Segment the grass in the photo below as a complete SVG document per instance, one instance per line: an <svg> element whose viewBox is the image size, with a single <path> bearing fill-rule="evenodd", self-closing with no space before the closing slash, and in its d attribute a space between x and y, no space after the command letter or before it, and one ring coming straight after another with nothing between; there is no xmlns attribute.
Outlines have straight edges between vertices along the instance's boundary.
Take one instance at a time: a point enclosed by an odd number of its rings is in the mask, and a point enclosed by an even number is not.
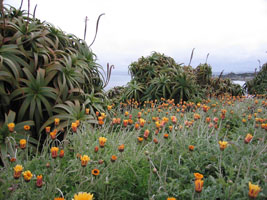
<svg viewBox="0 0 267 200"><path fill-rule="evenodd" d="M148 102L140 108L135 102L129 102L113 108L106 113L106 117L102 120L105 124L92 126L85 121L81 122L75 134L71 128L63 132L58 132L57 136L66 134L65 139L61 141L48 137L42 152L36 155L32 153L31 147L27 145L26 149L17 148L16 161L1 169L0 178L0 199L51 199L62 196L66 199L72 199L77 192L89 192L93 194L95 199L130 199L134 200L145 199L166 199L171 196L180 199L248 199L249 187L249 182L260 186L261 190L258 195L258 199L267 198L267 172L266 139L267 117L266 113L267 103L262 99L252 99L229 97L225 96L218 99L213 98L196 105L188 102L175 105L169 100L158 102ZM33 173L33 177L29 182L25 182L22 175L19 179L13 179L14 169L16 164L21 164L25 170L29 170ZM195 178L193 174L197 172L203 174L204 185L200 194L195 191ZM51 146L58 146L60 150L64 148L64 157L52 159L50 150ZM138 113L142 112L140 117L146 121L145 125L136 130L135 123L139 123ZM91 158L86 166L82 168L80 156L87 155ZM36 175L43 175L43 184L41 188L36 187ZM103 148L99 146L99 137L104 137L108 139ZM224 150L220 149L219 141L227 141L228 145ZM252 134L253 138L247 145L244 140L248 133ZM123 120L128 120L132 117L133 123L124 127ZM92 175L92 169L99 169L99 176ZM112 124L114 118L120 118L121 122L117 124ZM144 130L149 130L148 138L144 139ZM117 148L124 143L124 151L120 152ZM163 125L156 129L155 121ZM113 154L118 158L114 161L110 161ZM195 150L189 151L189 145L193 145ZM142 137L144 141L138 142L137 137ZM176 117L177 121L172 122L172 116ZM165 124L161 123L165 116ZM125 116L126 110L130 115ZM208 110L204 111L206 105ZM167 132L168 137L164 136Z"/></svg>

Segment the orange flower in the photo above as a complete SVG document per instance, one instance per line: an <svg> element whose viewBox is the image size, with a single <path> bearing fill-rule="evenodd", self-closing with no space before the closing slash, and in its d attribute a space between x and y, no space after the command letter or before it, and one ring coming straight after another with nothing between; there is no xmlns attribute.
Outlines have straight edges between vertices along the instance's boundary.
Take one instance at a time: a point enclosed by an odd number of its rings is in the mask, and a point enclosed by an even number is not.
<svg viewBox="0 0 267 200"><path fill-rule="evenodd" d="M133 120L130 118L129 120L128 118L128 122L131 126L133 124Z"/></svg>
<svg viewBox="0 0 267 200"><path fill-rule="evenodd" d="M174 126L169 126L169 131L172 131L173 127Z"/></svg>
<svg viewBox="0 0 267 200"><path fill-rule="evenodd" d="M106 118L106 114L105 113L101 113L101 116L104 120Z"/></svg>
<svg viewBox="0 0 267 200"><path fill-rule="evenodd" d="M28 169L27 171L26 171L22 173L25 181L28 182L30 181L33 175L32 174Z"/></svg>
<svg viewBox="0 0 267 200"><path fill-rule="evenodd" d="M111 157L111 162L115 162L117 160L117 156L113 155Z"/></svg>
<svg viewBox="0 0 267 200"><path fill-rule="evenodd" d="M144 137L143 135L144 139L147 139L149 135L150 132L147 128L144 133Z"/></svg>
<svg viewBox="0 0 267 200"><path fill-rule="evenodd" d="M77 123L75 122L71 124L72 131L75 132L77 131Z"/></svg>
<svg viewBox="0 0 267 200"><path fill-rule="evenodd" d="M126 127L127 127L128 123L128 120L123 120L123 126Z"/></svg>
<svg viewBox="0 0 267 200"><path fill-rule="evenodd" d="M112 125L113 125L117 124L117 120L118 119L114 118L112 120Z"/></svg>
<svg viewBox="0 0 267 200"><path fill-rule="evenodd" d="M145 127L144 126L146 122L144 119L140 118L139 122L141 127Z"/></svg>
<svg viewBox="0 0 267 200"><path fill-rule="evenodd" d="M143 140L143 138L141 137L136 138L139 140L137 141L141 143Z"/></svg>
<svg viewBox="0 0 267 200"><path fill-rule="evenodd" d="M81 156L80 160L81 158L81 163L82 167L85 167L90 160L90 157L86 156L88 155L85 155Z"/></svg>
<svg viewBox="0 0 267 200"><path fill-rule="evenodd" d="M168 197L167 200L176 200L176 198L172 197Z"/></svg>
<svg viewBox="0 0 267 200"><path fill-rule="evenodd" d="M99 143L100 147L104 147L105 144L107 140L107 138L103 137L99 137Z"/></svg>
<svg viewBox="0 0 267 200"><path fill-rule="evenodd" d="M194 117L195 120L200 119L200 115L196 113L195 112Z"/></svg>
<svg viewBox="0 0 267 200"><path fill-rule="evenodd" d="M22 165L17 165L13 168L14 170L14 178L17 179L20 177L23 169Z"/></svg>
<svg viewBox="0 0 267 200"><path fill-rule="evenodd" d="M124 144L120 145L119 144L118 150L121 152L125 151L124 150Z"/></svg>
<svg viewBox="0 0 267 200"><path fill-rule="evenodd" d="M50 133L51 128L52 127L48 126L45 128L46 132L46 133Z"/></svg>
<svg viewBox="0 0 267 200"><path fill-rule="evenodd" d="M129 115L129 112L126 111L124 115L127 116Z"/></svg>
<svg viewBox="0 0 267 200"><path fill-rule="evenodd" d="M140 112L138 112L138 116L136 117L141 118L142 113Z"/></svg>
<svg viewBox="0 0 267 200"><path fill-rule="evenodd" d="M24 125L24 129L25 131L29 131L30 130L30 126L28 125Z"/></svg>
<svg viewBox="0 0 267 200"><path fill-rule="evenodd" d="M95 146L94 151L96 154L98 152L99 148L98 146Z"/></svg>
<svg viewBox="0 0 267 200"><path fill-rule="evenodd" d="M196 180L201 179L199 180L203 179L204 176L202 174L198 173L194 173L194 175Z"/></svg>
<svg viewBox="0 0 267 200"><path fill-rule="evenodd" d="M88 108L87 109L86 107L85 112L87 115L90 113L90 109Z"/></svg>
<svg viewBox="0 0 267 200"><path fill-rule="evenodd" d="M111 105L108 105L107 108L109 111L113 108L112 107Z"/></svg>
<svg viewBox="0 0 267 200"><path fill-rule="evenodd" d="M216 124L217 123L219 119L216 117L214 117L213 120Z"/></svg>
<svg viewBox="0 0 267 200"><path fill-rule="evenodd" d="M158 144L158 140L155 138L154 137L153 142L156 144Z"/></svg>
<svg viewBox="0 0 267 200"><path fill-rule="evenodd" d="M54 131L50 132L50 136L53 141L56 137L57 131L56 129L55 129Z"/></svg>
<svg viewBox="0 0 267 200"><path fill-rule="evenodd" d="M195 182L195 191L199 193L201 192L203 187L204 181L200 179L196 179Z"/></svg>
<svg viewBox="0 0 267 200"><path fill-rule="evenodd" d="M61 150L60 151L59 157L62 158L64 157L64 150L63 149Z"/></svg>
<svg viewBox="0 0 267 200"><path fill-rule="evenodd" d="M100 170L98 169L94 169L91 171L92 175L97 176L100 174Z"/></svg>
<svg viewBox="0 0 267 200"><path fill-rule="evenodd" d="M220 149L221 150L223 151L227 146L228 144L228 142L224 141L219 141Z"/></svg>
<svg viewBox="0 0 267 200"><path fill-rule="evenodd" d="M169 134L165 133L164 136L164 137L166 140L169 136Z"/></svg>
<svg viewBox="0 0 267 200"><path fill-rule="evenodd" d="M26 143L28 142L24 139L21 139L19 143L20 143L20 147L21 149L25 149L26 147Z"/></svg>
<svg viewBox="0 0 267 200"><path fill-rule="evenodd" d="M66 200L62 197L55 197L54 200Z"/></svg>
<svg viewBox="0 0 267 200"><path fill-rule="evenodd" d="M53 147L50 149L52 158L56 158L57 156L57 155L59 148L57 147Z"/></svg>
<svg viewBox="0 0 267 200"><path fill-rule="evenodd" d="M75 122L77 126L77 128L80 124L80 120L76 120Z"/></svg>
<svg viewBox="0 0 267 200"><path fill-rule="evenodd" d="M38 175L37 177L36 186L40 188L41 186L42 188L43 182L43 176L42 175Z"/></svg>
<svg viewBox="0 0 267 200"><path fill-rule="evenodd" d="M99 116L99 112L97 110L96 112L96 116Z"/></svg>
<svg viewBox="0 0 267 200"><path fill-rule="evenodd" d="M15 156L14 158L13 156L11 159L10 157L10 162L15 162L16 160Z"/></svg>
<svg viewBox="0 0 267 200"><path fill-rule="evenodd" d="M14 130L15 124L14 123L10 123L7 125L10 132L13 132Z"/></svg>
<svg viewBox="0 0 267 200"><path fill-rule="evenodd" d="M98 122L99 125L103 125L104 123L104 121L100 120Z"/></svg>
<svg viewBox="0 0 267 200"><path fill-rule="evenodd" d="M206 112L211 108L209 106L203 105L202 109L203 109L204 112Z"/></svg>
<svg viewBox="0 0 267 200"><path fill-rule="evenodd" d="M176 124L177 120L176 116L171 116L171 120L173 124Z"/></svg>
<svg viewBox="0 0 267 200"><path fill-rule="evenodd" d="M188 147L190 151L193 151L194 150L194 146L193 145L189 145L189 147Z"/></svg>
<svg viewBox="0 0 267 200"><path fill-rule="evenodd" d="M248 192L249 197L254 198L256 198L257 197L259 192L260 192L261 188L257 185L251 184L251 182L249 182L249 194Z"/></svg>
<svg viewBox="0 0 267 200"><path fill-rule="evenodd" d="M121 123L121 119L119 118L117 118L117 124L120 124Z"/></svg>
<svg viewBox="0 0 267 200"><path fill-rule="evenodd" d="M206 123L210 123L211 122L211 118L209 117L206 118Z"/></svg>
<svg viewBox="0 0 267 200"><path fill-rule="evenodd" d="M59 118L55 118L54 120L54 124L57 126L58 124L59 126L60 120Z"/></svg>
<svg viewBox="0 0 267 200"><path fill-rule="evenodd" d="M253 136L251 134L247 134L244 140L245 143L247 144L252 140Z"/></svg>

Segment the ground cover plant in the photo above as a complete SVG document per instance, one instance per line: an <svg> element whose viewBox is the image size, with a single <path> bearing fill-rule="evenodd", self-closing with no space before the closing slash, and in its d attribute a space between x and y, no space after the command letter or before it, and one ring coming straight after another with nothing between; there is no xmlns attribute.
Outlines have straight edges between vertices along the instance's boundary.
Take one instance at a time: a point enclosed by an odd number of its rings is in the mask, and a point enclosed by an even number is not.
<svg viewBox="0 0 267 200"><path fill-rule="evenodd" d="M253 99L242 97L225 96L213 97L198 103L184 102L174 103L174 100L164 100L147 101L142 105L132 99L117 106L109 105L105 113L94 112L95 119L99 123L95 125L88 123L86 118L79 121L73 120L70 128L65 130L67 133L64 139L58 140L62 133L57 129L61 122L59 117L54 120L54 127L46 127L47 138L41 152L34 152L34 148L28 144L30 126L24 126L24 138L18 143L13 139L17 133L14 129L17 125L12 123L6 124L9 130L7 146L13 150L14 154L7 157L7 167L1 168L0 179L0 199L113 199L239 199L246 199L250 198L263 199L267 198L266 141L267 119L266 111L267 107L266 97L262 96ZM90 110L86 109L86 114L89 114Z"/></svg>

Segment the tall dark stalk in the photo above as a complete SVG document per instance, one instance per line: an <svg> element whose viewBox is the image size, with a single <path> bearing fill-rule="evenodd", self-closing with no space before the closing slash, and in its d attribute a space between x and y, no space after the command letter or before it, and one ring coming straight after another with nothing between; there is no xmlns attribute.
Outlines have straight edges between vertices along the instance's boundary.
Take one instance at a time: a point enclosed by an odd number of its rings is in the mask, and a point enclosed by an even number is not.
<svg viewBox="0 0 267 200"><path fill-rule="evenodd" d="M195 48L193 48L191 54L190 60L188 66L192 65L191 64L191 60L192 61Z"/></svg>
<svg viewBox="0 0 267 200"><path fill-rule="evenodd" d="M87 15L85 19L85 23L84 36L84 41L86 39L87 25L88 18Z"/></svg>
<svg viewBox="0 0 267 200"><path fill-rule="evenodd" d="M0 0L0 7L1 5L0 9L2 18L3 18L3 22L2 35L3 39L2 37L2 43L1 41L0 47L3 45L5 37L5 15L4 11L3 0Z"/></svg>
<svg viewBox="0 0 267 200"><path fill-rule="evenodd" d="M102 16L106 14L104 13L103 13L99 15L96 26L96 30L94 38L92 42L89 46L89 48L92 46L95 41L97 35L99 23L99 21L101 17Z"/></svg>
<svg viewBox="0 0 267 200"><path fill-rule="evenodd" d="M27 16L26 29L28 30L29 19L30 11L30 0L28 0L28 11Z"/></svg>
<svg viewBox="0 0 267 200"><path fill-rule="evenodd" d="M209 52L206 57L205 64L207 64L208 56L209 58Z"/></svg>

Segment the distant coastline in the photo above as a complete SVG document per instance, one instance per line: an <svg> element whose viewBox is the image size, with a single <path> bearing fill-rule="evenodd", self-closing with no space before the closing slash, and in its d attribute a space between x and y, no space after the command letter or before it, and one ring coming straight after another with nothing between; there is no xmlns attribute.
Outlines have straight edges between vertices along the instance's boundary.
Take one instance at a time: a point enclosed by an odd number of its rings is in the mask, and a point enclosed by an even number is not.
<svg viewBox="0 0 267 200"><path fill-rule="evenodd" d="M221 78L223 79L227 79L228 78L232 80L233 81L243 81L245 82L251 80L255 77L255 72L250 72L238 73L230 72L232 73L222 74ZM220 74L219 73L215 73L214 72L213 77L219 77Z"/></svg>

